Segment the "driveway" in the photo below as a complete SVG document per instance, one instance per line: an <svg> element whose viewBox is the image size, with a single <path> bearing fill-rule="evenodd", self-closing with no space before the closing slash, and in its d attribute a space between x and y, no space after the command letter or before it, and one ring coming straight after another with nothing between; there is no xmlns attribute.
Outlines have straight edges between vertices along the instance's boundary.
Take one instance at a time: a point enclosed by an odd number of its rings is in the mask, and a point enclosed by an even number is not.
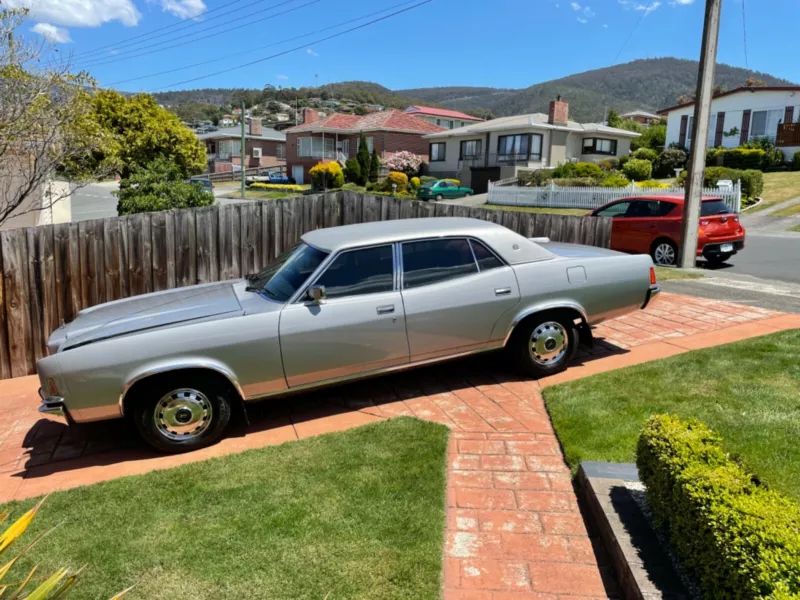
<svg viewBox="0 0 800 600"><path fill-rule="evenodd" d="M72 221L76 222L94 219L98 219L118 216L117 211L117 198L111 193L119 188L119 184L115 181L108 181L91 184L75 189L71 198L72 216Z"/></svg>

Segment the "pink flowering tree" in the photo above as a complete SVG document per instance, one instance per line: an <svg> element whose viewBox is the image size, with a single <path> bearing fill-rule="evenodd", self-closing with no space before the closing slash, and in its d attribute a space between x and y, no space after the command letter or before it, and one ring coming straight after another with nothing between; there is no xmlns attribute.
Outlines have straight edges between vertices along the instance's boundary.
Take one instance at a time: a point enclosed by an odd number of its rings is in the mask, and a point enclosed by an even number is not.
<svg viewBox="0 0 800 600"><path fill-rule="evenodd" d="M406 151L402 151L396 153L387 159L386 165L390 171L396 171L404 173L410 178L418 175L423 159L419 156L413 153Z"/></svg>

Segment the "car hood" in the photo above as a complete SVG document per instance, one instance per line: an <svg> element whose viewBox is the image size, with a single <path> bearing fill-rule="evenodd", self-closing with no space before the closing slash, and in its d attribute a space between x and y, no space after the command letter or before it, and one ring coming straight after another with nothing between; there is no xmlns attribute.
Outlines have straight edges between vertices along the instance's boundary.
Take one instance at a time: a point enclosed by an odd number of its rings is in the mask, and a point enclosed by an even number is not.
<svg viewBox="0 0 800 600"><path fill-rule="evenodd" d="M48 343L48 348L51 353L92 342L144 330L212 317L234 316L243 312L234 290L232 281L187 287L142 295L98 305L79 312L75 320L53 332Z"/></svg>

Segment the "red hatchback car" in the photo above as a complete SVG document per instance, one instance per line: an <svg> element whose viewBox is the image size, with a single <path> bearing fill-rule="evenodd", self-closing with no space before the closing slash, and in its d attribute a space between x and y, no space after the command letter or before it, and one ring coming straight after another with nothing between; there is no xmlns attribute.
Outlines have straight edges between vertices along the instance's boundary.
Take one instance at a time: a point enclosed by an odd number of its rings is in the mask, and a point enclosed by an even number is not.
<svg viewBox="0 0 800 600"><path fill-rule="evenodd" d="M684 198L680 196L627 197L610 203L591 212L591 216L613 217L611 240L611 249L630 253L649 254L657 265L673 265L677 263L682 221ZM706 197L702 201L698 235L697 256L703 256L710 264L721 264L745 247L745 231L737 215L730 210L723 199Z"/></svg>

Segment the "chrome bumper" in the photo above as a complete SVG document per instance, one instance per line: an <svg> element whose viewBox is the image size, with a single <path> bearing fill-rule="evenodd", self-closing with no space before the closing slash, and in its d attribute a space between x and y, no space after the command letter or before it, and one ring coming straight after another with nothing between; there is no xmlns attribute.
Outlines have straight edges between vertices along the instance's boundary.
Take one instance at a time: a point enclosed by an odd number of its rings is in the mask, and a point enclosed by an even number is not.
<svg viewBox="0 0 800 600"><path fill-rule="evenodd" d="M651 304L661 291L660 286L656 285L651 285L648 289L644 303L641 307L641 309L645 309L649 304Z"/></svg>
<svg viewBox="0 0 800 600"><path fill-rule="evenodd" d="M52 396L45 397L41 388L38 392L42 398L42 403L38 410L40 413L49 414L61 417L65 417L64 397Z"/></svg>

